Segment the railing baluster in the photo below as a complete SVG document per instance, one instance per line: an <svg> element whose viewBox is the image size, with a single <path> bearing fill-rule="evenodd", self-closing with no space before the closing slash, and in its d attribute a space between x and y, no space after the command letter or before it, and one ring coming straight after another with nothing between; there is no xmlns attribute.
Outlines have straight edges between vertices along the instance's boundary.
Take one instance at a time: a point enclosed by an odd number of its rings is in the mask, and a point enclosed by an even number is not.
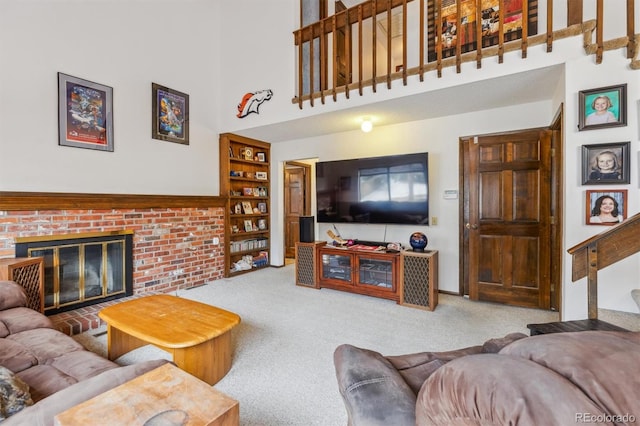
<svg viewBox="0 0 640 426"><path fill-rule="evenodd" d="M345 63L346 67L345 72L345 95L348 100L350 98L349 85L352 79L351 48L351 28L349 14L349 8L344 11L345 15L345 41L344 39L345 47L344 45L345 53Z"/></svg>
<svg viewBox="0 0 640 426"><path fill-rule="evenodd" d="M637 51L637 49L635 34L635 25L634 21L635 13L635 0L627 0L627 36L628 40L627 51L627 59L634 59Z"/></svg>
<svg viewBox="0 0 640 426"><path fill-rule="evenodd" d="M403 81L403 85L407 86L407 69L408 65L407 60L407 0L403 0L403 9L402 34L403 32L402 38L403 60L402 69Z"/></svg>
<svg viewBox="0 0 640 426"><path fill-rule="evenodd" d="M553 0L547 0L547 39L546 37L547 43L547 52L552 52L553 34Z"/></svg>
<svg viewBox="0 0 640 426"><path fill-rule="evenodd" d="M504 0L499 0L499 28L498 33L499 31L498 38L498 61L501 65L503 63L504 49ZM522 0L525 1L527 0Z"/></svg>
<svg viewBox="0 0 640 426"><path fill-rule="evenodd" d="M326 38L325 31L324 20L321 20L320 23L320 55L321 59L320 68L320 83L321 103L325 105L325 99L326 79L327 81L326 72L328 66L326 62L327 55Z"/></svg>
<svg viewBox="0 0 640 426"><path fill-rule="evenodd" d="M302 34L302 30L297 30L295 36L298 41L298 56L299 60L298 67L298 100L299 108L302 109L303 107L303 49ZM312 99L313 95L311 90L310 95Z"/></svg>
<svg viewBox="0 0 640 426"><path fill-rule="evenodd" d="M371 4L372 6L371 20L372 22L372 89L375 94L377 87L376 76L377 78L377 72L376 68L377 64L377 48L376 50L377 42L377 27L376 23L377 9L377 0L372 0Z"/></svg>
<svg viewBox="0 0 640 426"><path fill-rule="evenodd" d="M314 76L314 38L312 37L309 42L310 47L309 48L309 70L310 92L310 104L313 108L314 104Z"/></svg>
<svg viewBox="0 0 640 426"><path fill-rule="evenodd" d="M424 56L425 44L425 32L424 17L425 13L424 0L420 0L419 33L419 79L421 82L424 81L424 66L425 60Z"/></svg>
<svg viewBox="0 0 640 426"><path fill-rule="evenodd" d="M332 42L333 50L332 73L332 95L334 102L337 101L337 92L336 92L338 73L338 56L337 29L336 16L338 15L333 15L332 20Z"/></svg>
<svg viewBox="0 0 640 426"><path fill-rule="evenodd" d="M358 81L358 85L359 95L362 96L363 94L363 44L362 40L363 24L363 18L362 3L358 7L358 68L359 76Z"/></svg>
<svg viewBox="0 0 640 426"><path fill-rule="evenodd" d="M442 5L441 0L435 0L435 9L434 14L435 16L435 20L434 24L436 28L436 65L438 79L442 77L442 15Z"/></svg>
<svg viewBox="0 0 640 426"><path fill-rule="evenodd" d="M596 15L596 43L597 47L596 54L596 63L599 64L602 62L603 52L603 26L604 4L604 0L597 0L597 4L596 6L597 10Z"/></svg>
<svg viewBox="0 0 640 426"><path fill-rule="evenodd" d="M476 20L476 65L478 69L482 67L482 4L482 0L475 0Z"/></svg>
<svg viewBox="0 0 640 426"><path fill-rule="evenodd" d="M461 73L461 45L462 41L461 32L461 1L457 0L456 3L456 34L455 32L456 38L456 73Z"/></svg>
<svg viewBox="0 0 640 426"><path fill-rule="evenodd" d="M522 3L522 15L521 13L522 31L521 41L522 57L523 59L527 57L528 37L528 22L529 18L528 1L524 0Z"/></svg>
<svg viewBox="0 0 640 426"><path fill-rule="evenodd" d="M387 62L386 60L387 70L386 76L387 84L387 88L391 90L391 82L392 50L392 25L391 4L391 0L386 0L387 4L387 17L386 15L387 23Z"/></svg>

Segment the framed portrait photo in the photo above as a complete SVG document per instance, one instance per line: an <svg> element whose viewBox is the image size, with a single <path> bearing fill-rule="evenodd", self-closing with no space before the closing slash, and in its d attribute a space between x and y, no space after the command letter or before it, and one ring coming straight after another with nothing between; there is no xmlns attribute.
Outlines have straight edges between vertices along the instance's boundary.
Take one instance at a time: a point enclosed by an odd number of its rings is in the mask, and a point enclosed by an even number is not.
<svg viewBox="0 0 640 426"><path fill-rule="evenodd" d="M586 225L614 225L619 223L627 218L627 190L621 189L615 189L611 190L586 190Z"/></svg>
<svg viewBox="0 0 640 426"><path fill-rule="evenodd" d="M114 148L113 133L113 88L108 86L75 77L58 72L59 145L113 152Z"/></svg>
<svg viewBox="0 0 640 426"><path fill-rule="evenodd" d="M626 84L613 86L581 91L579 93L579 123L578 128L580 131L604 128L608 127L623 126L627 125L626 108Z"/></svg>
<svg viewBox="0 0 640 426"><path fill-rule="evenodd" d="M189 95L152 82L152 138L155 139L189 145Z"/></svg>
<svg viewBox="0 0 640 426"><path fill-rule="evenodd" d="M630 142L615 143L584 145L582 147L582 184L595 185L601 184L630 183L630 158L629 154Z"/></svg>

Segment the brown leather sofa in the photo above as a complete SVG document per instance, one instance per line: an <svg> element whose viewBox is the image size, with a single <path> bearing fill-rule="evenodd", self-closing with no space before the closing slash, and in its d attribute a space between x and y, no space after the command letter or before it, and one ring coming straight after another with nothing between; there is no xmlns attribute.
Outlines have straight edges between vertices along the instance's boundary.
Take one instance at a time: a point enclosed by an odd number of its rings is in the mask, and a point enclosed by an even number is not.
<svg viewBox="0 0 640 426"><path fill-rule="evenodd" d="M2 421L2 426L17 425L53 425L56 414L136 377L167 362L166 360L156 360L123 367L96 354L86 350L72 338L54 329L50 320L42 314L26 307L27 298L23 288L12 281L0 281L0 364L11 377L0 380L0 406L2 413L9 411L8 402L12 399L11 391L13 382L28 384L27 394L20 396L26 406Z"/></svg>
<svg viewBox="0 0 640 426"><path fill-rule="evenodd" d="M584 423L603 425L640 423L640 376L635 371L640 362L640 332L585 331L581 332L549 334L528 337L520 333L488 341L483 345L447 352L432 352L386 357L376 352L343 344L335 350L334 359L339 388L345 404L351 426L401 425L536 425L559 426Z"/></svg>

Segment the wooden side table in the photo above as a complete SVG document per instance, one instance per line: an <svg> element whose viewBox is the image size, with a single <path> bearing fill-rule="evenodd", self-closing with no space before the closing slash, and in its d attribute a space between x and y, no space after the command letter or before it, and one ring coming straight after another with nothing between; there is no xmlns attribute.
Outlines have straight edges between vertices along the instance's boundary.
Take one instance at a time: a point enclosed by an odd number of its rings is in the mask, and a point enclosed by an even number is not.
<svg viewBox="0 0 640 426"><path fill-rule="evenodd" d="M24 288L27 295L27 307L42 313L44 313L44 257L19 257L17 258L4 258L0 259L0 280L8 280L13 281L20 285Z"/></svg>
<svg viewBox="0 0 640 426"><path fill-rule="evenodd" d="M162 366L67 410L54 417L55 426L81 426L93 424L141 426L147 424L187 424L195 426L239 426L239 406L238 402L171 364L166 364Z"/></svg>

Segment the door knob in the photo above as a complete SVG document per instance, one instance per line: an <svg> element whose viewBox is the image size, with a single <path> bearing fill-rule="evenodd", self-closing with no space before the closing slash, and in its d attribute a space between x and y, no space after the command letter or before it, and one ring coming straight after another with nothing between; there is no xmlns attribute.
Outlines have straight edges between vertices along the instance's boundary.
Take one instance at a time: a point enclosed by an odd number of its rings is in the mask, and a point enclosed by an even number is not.
<svg viewBox="0 0 640 426"><path fill-rule="evenodd" d="M475 230L479 227L475 224L471 225L470 223L466 223L465 226L467 229L471 229Z"/></svg>

